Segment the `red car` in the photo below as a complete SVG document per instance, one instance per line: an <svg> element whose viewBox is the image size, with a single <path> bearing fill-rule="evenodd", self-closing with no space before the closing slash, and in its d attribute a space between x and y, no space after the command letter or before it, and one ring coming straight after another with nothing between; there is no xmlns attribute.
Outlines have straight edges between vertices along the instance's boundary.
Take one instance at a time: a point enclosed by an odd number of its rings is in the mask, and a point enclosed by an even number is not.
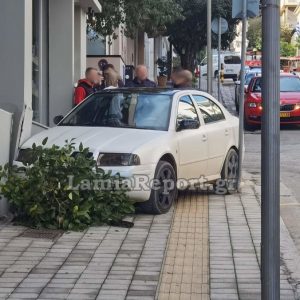
<svg viewBox="0 0 300 300"><path fill-rule="evenodd" d="M289 73L282 73L280 76L280 123L283 125L287 124L296 125L300 125L300 79L299 77ZM262 112L263 109L262 104L262 100L261 87L262 77L254 77L251 81L245 93L245 115L244 124L245 130L254 130L259 128L261 124Z"/></svg>

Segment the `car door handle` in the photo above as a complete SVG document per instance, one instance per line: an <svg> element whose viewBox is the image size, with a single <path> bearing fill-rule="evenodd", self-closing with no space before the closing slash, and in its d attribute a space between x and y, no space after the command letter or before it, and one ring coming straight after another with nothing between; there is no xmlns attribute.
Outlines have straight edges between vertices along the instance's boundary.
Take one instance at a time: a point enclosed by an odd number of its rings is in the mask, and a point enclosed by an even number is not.
<svg viewBox="0 0 300 300"><path fill-rule="evenodd" d="M225 129L225 135L228 136L229 134L229 130L227 129Z"/></svg>
<svg viewBox="0 0 300 300"><path fill-rule="evenodd" d="M207 141L207 135L203 134L202 137L202 141L205 141L203 142Z"/></svg>

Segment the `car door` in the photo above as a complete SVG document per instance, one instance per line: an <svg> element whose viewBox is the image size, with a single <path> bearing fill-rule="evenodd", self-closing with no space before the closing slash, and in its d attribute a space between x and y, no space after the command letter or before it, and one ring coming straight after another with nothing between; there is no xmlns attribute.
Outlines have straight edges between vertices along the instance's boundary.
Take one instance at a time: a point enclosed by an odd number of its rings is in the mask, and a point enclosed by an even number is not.
<svg viewBox="0 0 300 300"><path fill-rule="evenodd" d="M207 136L203 128L202 124L200 124L200 127L196 129L191 129L181 130L176 132L178 144L179 154L179 159L178 178L187 179L194 179L199 178L206 175L207 159L208 153ZM182 120L197 120L200 122L198 113L196 108L190 96L189 95L185 95L180 97L178 104L176 123L177 129Z"/></svg>
<svg viewBox="0 0 300 300"><path fill-rule="evenodd" d="M216 102L209 98L202 95L193 94L193 97L199 108L202 114L205 123L204 128L207 136L208 148L207 173L206 171L208 177L218 177L221 171L224 160L226 156L233 131L222 110Z"/></svg>

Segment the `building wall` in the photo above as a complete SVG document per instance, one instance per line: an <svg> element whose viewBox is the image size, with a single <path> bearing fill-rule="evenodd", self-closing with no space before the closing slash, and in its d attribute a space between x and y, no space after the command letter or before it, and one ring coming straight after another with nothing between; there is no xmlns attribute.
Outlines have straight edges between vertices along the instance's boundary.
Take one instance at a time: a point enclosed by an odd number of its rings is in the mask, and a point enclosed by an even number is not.
<svg viewBox="0 0 300 300"><path fill-rule="evenodd" d="M64 115L72 108L72 102L74 82L74 0L51 0L49 3L49 111L50 125L54 125L53 118L57 115Z"/></svg>
<svg viewBox="0 0 300 300"><path fill-rule="evenodd" d="M21 1L17 0L2 0L0 12L0 34L1 38L0 57L0 108L13 114L13 123L11 145L10 159L13 159L16 152L17 143L21 133L20 125L24 117L25 112L30 116L32 113L31 109L32 97L32 8L32 0L26 0Z"/></svg>

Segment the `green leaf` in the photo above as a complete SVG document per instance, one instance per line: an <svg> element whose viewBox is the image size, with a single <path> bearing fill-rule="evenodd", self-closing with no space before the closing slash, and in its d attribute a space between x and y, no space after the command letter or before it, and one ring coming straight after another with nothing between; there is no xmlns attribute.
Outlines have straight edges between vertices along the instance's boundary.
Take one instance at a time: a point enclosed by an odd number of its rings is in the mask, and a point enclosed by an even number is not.
<svg viewBox="0 0 300 300"><path fill-rule="evenodd" d="M42 141L42 145L45 146L48 140L48 137L47 137Z"/></svg>

